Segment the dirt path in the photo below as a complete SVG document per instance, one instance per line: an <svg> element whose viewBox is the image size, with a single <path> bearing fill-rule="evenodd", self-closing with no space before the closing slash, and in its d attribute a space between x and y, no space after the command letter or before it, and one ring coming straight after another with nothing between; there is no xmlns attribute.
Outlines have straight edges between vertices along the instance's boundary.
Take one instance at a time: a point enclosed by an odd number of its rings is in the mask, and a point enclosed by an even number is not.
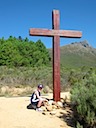
<svg viewBox="0 0 96 128"><path fill-rule="evenodd" d="M62 119L57 116L48 115L44 115L41 113L34 110L30 110L26 108L27 106L30 102L30 97L10 97L12 98L1 97L0 100L0 128L62 128L60 127L67 128L72 128L65 123L63 119ZM51 94L49 95L48 96L48 97L52 98L52 94ZM64 95L66 94L61 94ZM62 111L64 111L63 109Z"/></svg>

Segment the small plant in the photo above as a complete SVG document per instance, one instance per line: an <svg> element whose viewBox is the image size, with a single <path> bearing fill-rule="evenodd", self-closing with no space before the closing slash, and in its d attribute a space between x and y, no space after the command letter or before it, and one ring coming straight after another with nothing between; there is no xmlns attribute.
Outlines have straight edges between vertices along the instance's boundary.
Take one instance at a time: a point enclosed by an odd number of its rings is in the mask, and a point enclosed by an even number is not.
<svg viewBox="0 0 96 128"><path fill-rule="evenodd" d="M83 128L83 126L79 124L81 123L77 122L76 128Z"/></svg>

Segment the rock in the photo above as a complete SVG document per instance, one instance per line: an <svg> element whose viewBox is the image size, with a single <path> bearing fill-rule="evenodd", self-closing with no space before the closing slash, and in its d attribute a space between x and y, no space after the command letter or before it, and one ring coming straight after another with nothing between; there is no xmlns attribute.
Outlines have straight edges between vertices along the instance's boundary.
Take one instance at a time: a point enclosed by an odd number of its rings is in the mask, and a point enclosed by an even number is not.
<svg viewBox="0 0 96 128"><path fill-rule="evenodd" d="M43 115L49 115L49 113L47 112L42 112Z"/></svg>
<svg viewBox="0 0 96 128"><path fill-rule="evenodd" d="M50 106L46 106L47 111L52 111L52 105L48 105Z"/></svg>
<svg viewBox="0 0 96 128"><path fill-rule="evenodd" d="M63 107L63 103L59 101L57 103L59 106L60 107L62 108Z"/></svg>
<svg viewBox="0 0 96 128"><path fill-rule="evenodd" d="M1 87L1 88L0 92L1 90L1 94L6 94L6 93L10 91L8 90L10 90L8 86L5 86Z"/></svg>
<svg viewBox="0 0 96 128"><path fill-rule="evenodd" d="M60 108L59 104L56 102L54 102L54 104L57 108L58 110Z"/></svg>
<svg viewBox="0 0 96 128"><path fill-rule="evenodd" d="M53 100L49 100L48 103L50 105L52 105L54 101Z"/></svg>
<svg viewBox="0 0 96 128"><path fill-rule="evenodd" d="M56 105L58 103L54 101L53 101L52 105Z"/></svg>
<svg viewBox="0 0 96 128"><path fill-rule="evenodd" d="M46 112L47 110L45 106L40 107L42 108L42 110Z"/></svg>
<svg viewBox="0 0 96 128"><path fill-rule="evenodd" d="M52 105L53 110L54 109L57 109L57 106L56 105Z"/></svg>
<svg viewBox="0 0 96 128"><path fill-rule="evenodd" d="M63 104L65 102L63 98L60 100Z"/></svg>
<svg viewBox="0 0 96 128"><path fill-rule="evenodd" d="M56 113L56 111L54 111L50 112L51 115L55 115Z"/></svg>

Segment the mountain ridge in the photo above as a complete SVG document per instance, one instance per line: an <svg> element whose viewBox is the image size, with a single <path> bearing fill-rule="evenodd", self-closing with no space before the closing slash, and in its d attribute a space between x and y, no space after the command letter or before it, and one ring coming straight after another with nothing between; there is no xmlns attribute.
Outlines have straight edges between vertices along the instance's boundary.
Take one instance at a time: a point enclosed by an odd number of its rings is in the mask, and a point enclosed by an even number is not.
<svg viewBox="0 0 96 128"><path fill-rule="evenodd" d="M67 45L60 47L60 64L63 66L69 68L67 67L74 68L78 68L83 66L92 67L96 67L96 49L94 48L90 45L89 44L87 40L83 40L85 41L77 42L73 42ZM49 52L52 56L52 49L50 49Z"/></svg>

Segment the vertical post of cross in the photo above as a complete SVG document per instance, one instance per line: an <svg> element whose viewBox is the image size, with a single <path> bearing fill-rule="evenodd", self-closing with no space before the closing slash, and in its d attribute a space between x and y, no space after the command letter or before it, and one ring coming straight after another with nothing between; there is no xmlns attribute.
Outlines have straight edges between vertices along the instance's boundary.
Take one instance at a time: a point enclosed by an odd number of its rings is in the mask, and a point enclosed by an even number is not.
<svg viewBox="0 0 96 128"><path fill-rule="evenodd" d="M60 36L56 35L57 36L53 36L53 98L55 101L59 101L60 99ZM60 23L59 19L60 21L60 17L59 12L58 10L53 10L52 15L52 26L53 24L52 28L55 30L59 30Z"/></svg>

